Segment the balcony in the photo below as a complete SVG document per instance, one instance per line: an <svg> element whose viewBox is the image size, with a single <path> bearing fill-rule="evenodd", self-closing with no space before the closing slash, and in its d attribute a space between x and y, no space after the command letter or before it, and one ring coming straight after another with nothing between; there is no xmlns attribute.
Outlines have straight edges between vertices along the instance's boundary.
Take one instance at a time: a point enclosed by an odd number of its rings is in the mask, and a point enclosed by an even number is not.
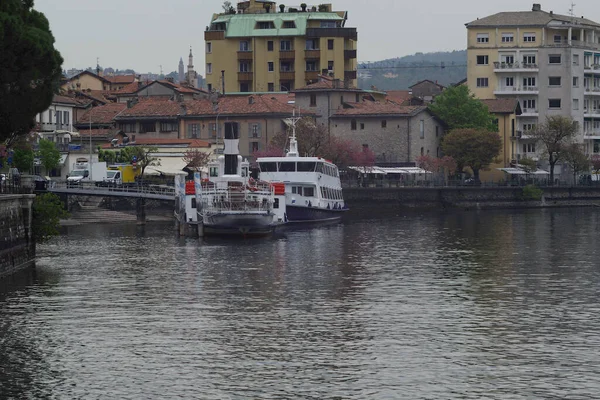
<svg viewBox="0 0 600 400"><path fill-rule="evenodd" d="M344 76L344 80L353 80L357 79L357 71L345 71Z"/></svg>
<svg viewBox="0 0 600 400"><path fill-rule="evenodd" d="M587 74L599 74L600 76L600 64L594 64L590 65L585 65L584 68L584 73Z"/></svg>
<svg viewBox="0 0 600 400"><path fill-rule="evenodd" d="M600 118L600 108L584 108L584 118Z"/></svg>
<svg viewBox="0 0 600 400"><path fill-rule="evenodd" d="M584 133L584 140L600 140L600 130L595 130L591 129L593 130L586 130Z"/></svg>
<svg viewBox="0 0 600 400"><path fill-rule="evenodd" d="M294 60L295 58L295 51L293 50L280 50L279 56L280 60Z"/></svg>
<svg viewBox="0 0 600 400"><path fill-rule="evenodd" d="M225 38L225 31L205 31L205 40L209 41L214 40L224 40Z"/></svg>
<svg viewBox="0 0 600 400"><path fill-rule="evenodd" d="M295 72L293 71L280 71L280 80L283 81L295 81Z"/></svg>
<svg viewBox="0 0 600 400"><path fill-rule="evenodd" d="M238 56L238 60L253 60L253 52L251 51L239 51L237 52Z"/></svg>
<svg viewBox="0 0 600 400"><path fill-rule="evenodd" d="M518 62L514 63L494 62L494 73L510 73L523 72L530 73L539 72L539 65L537 64L520 63Z"/></svg>
<svg viewBox="0 0 600 400"><path fill-rule="evenodd" d="M319 74L319 72L314 70L309 70L311 71L305 71L305 80L315 81L318 80Z"/></svg>
<svg viewBox="0 0 600 400"><path fill-rule="evenodd" d="M347 59L356 59L357 57L357 50L345 50L344 53L344 58Z"/></svg>
<svg viewBox="0 0 600 400"><path fill-rule="evenodd" d="M585 96L600 96L600 87L595 87L597 88L585 88Z"/></svg>
<svg viewBox="0 0 600 400"><path fill-rule="evenodd" d="M306 28L306 36L311 38L332 37L341 37L349 39L356 40L358 36L356 28Z"/></svg>
<svg viewBox="0 0 600 400"><path fill-rule="evenodd" d="M518 117L539 117L539 112L537 109L531 108L523 108L522 110L522 114Z"/></svg>
<svg viewBox="0 0 600 400"><path fill-rule="evenodd" d="M38 123L39 127L39 132L51 132L63 130L61 131L67 131L71 132L73 130L72 125L58 123L60 124L52 123Z"/></svg>
<svg viewBox="0 0 600 400"><path fill-rule="evenodd" d="M319 49L308 49L306 50L305 51L305 59L320 59L320 55L321 53Z"/></svg>
<svg viewBox="0 0 600 400"><path fill-rule="evenodd" d="M252 81L253 79L253 72L238 72L238 81Z"/></svg>
<svg viewBox="0 0 600 400"><path fill-rule="evenodd" d="M495 95L539 95L539 90L537 87L529 86L522 87L512 86L506 87L498 87L494 92Z"/></svg>

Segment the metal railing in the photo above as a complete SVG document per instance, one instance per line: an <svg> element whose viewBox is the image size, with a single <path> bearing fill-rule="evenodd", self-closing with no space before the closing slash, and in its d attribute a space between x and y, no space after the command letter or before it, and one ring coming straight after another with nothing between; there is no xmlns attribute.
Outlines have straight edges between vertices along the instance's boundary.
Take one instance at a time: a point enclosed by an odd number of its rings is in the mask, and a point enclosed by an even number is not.
<svg viewBox="0 0 600 400"><path fill-rule="evenodd" d="M259 182L256 186L251 187L241 186L232 186L225 188L220 188L213 184L202 184L202 213L206 215L212 215L225 212L268 212L272 211L274 202L274 189L268 184Z"/></svg>
<svg viewBox="0 0 600 400"><path fill-rule="evenodd" d="M167 185L145 184L143 182L131 184L116 185L102 182L80 182L76 183L63 181L51 181L48 190L52 192L56 192L72 194L93 195L103 196L107 194L118 197L120 193L124 197L147 197L151 196L165 198L175 198L175 190L174 186Z"/></svg>

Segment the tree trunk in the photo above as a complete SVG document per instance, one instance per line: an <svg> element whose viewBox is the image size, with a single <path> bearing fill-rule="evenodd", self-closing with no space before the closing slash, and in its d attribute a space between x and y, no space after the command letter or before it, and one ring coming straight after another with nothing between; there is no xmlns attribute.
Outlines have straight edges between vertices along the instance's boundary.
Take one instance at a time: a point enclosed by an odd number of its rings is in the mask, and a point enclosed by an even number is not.
<svg viewBox="0 0 600 400"><path fill-rule="evenodd" d="M550 175L549 182L549 186L553 186L554 184L554 167L556 162L553 158L551 154L549 156Z"/></svg>
<svg viewBox="0 0 600 400"><path fill-rule="evenodd" d="M472 168L473 173L473 177L475 181L475 182L479 182L479 171L481 170L474 168Z"/></svg>

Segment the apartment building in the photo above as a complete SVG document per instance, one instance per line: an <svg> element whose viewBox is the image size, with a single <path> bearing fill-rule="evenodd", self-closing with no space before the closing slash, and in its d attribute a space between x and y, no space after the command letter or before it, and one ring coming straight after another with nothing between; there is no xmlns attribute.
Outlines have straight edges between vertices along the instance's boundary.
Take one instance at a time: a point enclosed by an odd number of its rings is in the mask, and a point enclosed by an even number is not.
<svg viewBox="0 0 600 400"><path fill-rule="evenodd" d="M205 33L206 68L205 73L208 90L228 93L243 92L288 92L318 80L318 75L323 73L356 86L357 82L357 28L346 27L347 11L332 11L332 4L309 5L303 4L300 8L288 7L268 1L250 0L237 3L237 10L232 8L228 13L214 15Z"/></svg>
<svg viewBox="0 0 600 400"><path fill-rule="evenodd" d="M515 12L501 12L466 24L468 35L468 87L479 99L494 99L517 98L522 112L510 128L513 145L511 151L513 160L517 161L524 156L536 158L539 152L533 140L527 136L528 132L549 116L560 115L571 117L580 125L579 142L584 143L589 153L600 153L600 24L583 17L559 15L551 11L543 11L540 4L534 4L531 11Z"/></svg>

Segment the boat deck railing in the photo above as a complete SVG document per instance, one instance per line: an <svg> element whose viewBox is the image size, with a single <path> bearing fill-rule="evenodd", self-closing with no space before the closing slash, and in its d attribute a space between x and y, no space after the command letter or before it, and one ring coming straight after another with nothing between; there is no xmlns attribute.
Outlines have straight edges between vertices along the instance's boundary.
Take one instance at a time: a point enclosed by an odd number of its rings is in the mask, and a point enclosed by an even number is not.
<svg viewBox="0 0 600 400"><path fill-rule="evenodd" d="M218 189L211 185L203 185L202 194L202 207L203 213L213 214L224 212L271 212L273 208L274 198L274 190L268 185L251 187L239 186L232 186L225 189Z"/></svg>

